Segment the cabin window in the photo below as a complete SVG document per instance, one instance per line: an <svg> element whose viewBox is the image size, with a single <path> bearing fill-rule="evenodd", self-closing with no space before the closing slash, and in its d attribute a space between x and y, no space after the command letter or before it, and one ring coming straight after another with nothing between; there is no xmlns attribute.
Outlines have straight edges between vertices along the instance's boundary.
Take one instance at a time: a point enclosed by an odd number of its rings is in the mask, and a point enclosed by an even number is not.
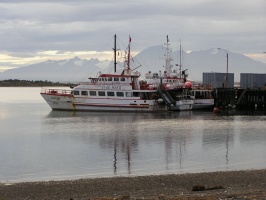
<svg viewBox="0 0 266 200"><path fill-rule="evenodd" d="M200 96L200 92L197 91L195 96L198 96L196 97Z"/></svg>
<svg viewBox="0 0 266 200"><path fill-rule="evenodd" d="M137 92L133 92L133 96L136 97L140 96L139 95L139 93Z"/></svg>
<svg viewBox="0 0 266 200"><path fill-rule="evenodd" d="M103 91L98 91L98 95L101 96L105 96L105 92Z"/></svg>
<svg viewBox="0 0 266 200"><path fill-rule="evenodd" d="M117 97L124 97L124 93L122 92L116 92Z"/></svg>
<svg viewBox="0 0 266 200"><path fill-rule="evenodd" d="M88 92L86 91L81 91L81 95L86 96L88 96Z"/></svg>
<svg viewBox="0 0 266 200"><path fill-rule="evenodd" d="M114 92L107 92L107 96L114 96Z"/></svg>
<svg viewBox="0 0 266 200"><path fill-rule="evenodd" d="M96 91L89 91L90 96L96 96Z"/></svg>
<svg viewBox="0 0 266 200"><path fill-rule="evenodd" d="M144 92L140 93L141 100L142 99L148 99L148 96L146 92Z"/></svg>
<svg viewBox="0 0 266 200"><path fill-rule="evenodd" d="M112 77L110 77L109 76L108 81L112 81Z"/></svg>
<svg viewBox="0 0 266 200"><path fill-rule="evenodd" d="M78 90L74 90L74 95L79 95L79 91Z"/></svg>
<svg viewBox="0 0 266 200"><path fill-rule="evenodd" d="M126 97L132 97L133 96L132 92L126 92Z"/></svg>
<svg viewBox="0 0 266 200"><path fill-rule="evenodd" d="M116 77L115 76L114 81L119 81L119 79L120 78Z"/></svg>
<svg viewBox="0 0 266 200"><path fill-rule="evenodd" d="M121 81L125 81L125 78L123 77L121 77Z"/></svg>

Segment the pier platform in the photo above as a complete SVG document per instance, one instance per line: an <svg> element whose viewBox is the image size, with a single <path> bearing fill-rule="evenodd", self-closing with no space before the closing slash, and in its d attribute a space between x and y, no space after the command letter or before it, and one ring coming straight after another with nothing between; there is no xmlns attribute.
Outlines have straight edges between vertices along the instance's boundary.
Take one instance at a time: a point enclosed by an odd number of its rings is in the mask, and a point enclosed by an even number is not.
<svg viewBox="0 0 266 200"><path fill-rule="evenodd" d="M222 109L226 108L230 108L234 107L238 109L258 109L265 110L266 108L266 90L264 89L249 89L229 88L218 88L214 89L214 98L215 106Z"/></svg>

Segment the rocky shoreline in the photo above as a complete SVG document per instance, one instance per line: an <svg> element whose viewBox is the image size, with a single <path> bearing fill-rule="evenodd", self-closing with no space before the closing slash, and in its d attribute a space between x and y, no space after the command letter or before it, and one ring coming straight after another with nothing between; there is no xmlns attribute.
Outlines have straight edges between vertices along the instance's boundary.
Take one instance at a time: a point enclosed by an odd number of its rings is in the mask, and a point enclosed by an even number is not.
<svg viewBox="0 0 266 200"><path fill-rule="evenodd" d="M18 199L38 199L42 200L47 199L64 199L69 200L92 199L165 199L266 199L266 169L261 170L228 171L222 172L192 173L184 174L176 174L162 175L127 177L101 178L93 179L84 179L64 181L32 182L9 184L0 183L0 200Z"/></svg>

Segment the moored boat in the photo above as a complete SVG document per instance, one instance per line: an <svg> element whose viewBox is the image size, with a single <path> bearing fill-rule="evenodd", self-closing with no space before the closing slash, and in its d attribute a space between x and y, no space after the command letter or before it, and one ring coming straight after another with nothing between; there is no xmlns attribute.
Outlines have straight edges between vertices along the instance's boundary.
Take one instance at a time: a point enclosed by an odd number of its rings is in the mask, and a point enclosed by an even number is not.
<svg viewBox="0 0 266 200"><path fill-rule="evenodd" d="M173 65L171 63L173 60L171 56L171 50L168 37L167 35L167 41L165 44L165 71L162 73L160 70L159 73L150 73L152 72L147 73L145 77L146 77L145 81L151 85L157 85L157 87L160 83L163 87L170 95L173 100L168 100L171 98L163 98L164 94L159 90L159 94L161 95L165 102L169 104L172 103L169 107L169 110L179 110L177 111L185 110L208 109L213 108L214 104L213 90L210 85L206 86L195 84L191 81L188 81L188 75L185 70L182 69L181 52L181 43L180 46L180 63L175 66L179 66L179 70L173 69Z"/></svg>
<svg viewBox="0 0 266 200"><path fill-rule="evenodd" d="M137 112L141 112L176 111L208 108L214 105L213 95L211 95L211 90L202 90L202 88L195 88L187 79L186 70L182 70L181 59L179 66L179 71L174 69L172 63L171 50L168 37L167 38L165 60L165 71L157 73L147 73L144 80L140 78L140 73L130 69L130 51L131 37L129 40L128 50L123 72L120 74L116 74L116 36L115 34L114 51L114 74L106 74L98 73L98 76L94 78L89 78L89 82L83 82L71 89L54 89L42 88L41 95L53 110L69 110L92 111L114 111Z"/></svg>
<svg viewBox="0 0 266 200"><path fill-rule="evenodd" d="M192 86L194 87L190 90L189 90L188 94L193 101L194 102L192 110L212 109L214 106L214 100L213 89L209 86L200 86L202 87Z"/></svg>
<svg viewBox="0 0 266 200"><path fill-rule="evenodd" d="M172 50L171 50L168 36L167 35L167 40L165 44L165 71L162 73L160 70L159 73L152 73L150 72L146 74L145 79L146 82L151 85L157 85L158 87L158 91L159 95L163 98L164 102L168 105L169 110L176 111L188 110L192 110L194 102L193 101L187 94L189 88L186 87L186 79L187 77L186 70L182 71L181 64L178 65L180 66L179 70L175 70L173 67L172 63L171 63L173 60L171 56Z"/></svg>
<svg viewBox="0 0 266 200"><path fill-rule="evenodd" d="M167 111L168 109L166 105L160 101L157 89L156 87L152 88L149 86L144 88L140 79L140 73L134 72L130 69L129 60L122 73L120 74L100 74L95 78L89 78L89 82L82 82L77 86L70 90L54 89L50 89L42 88L41 95L53 110L68 110L91 111L115 111L138 112L150 112ZM116 34L115 37L115 44L114 51L116 57ZM114 70L116 73L116 59L114 59ZM128 54L130 54L130 48L131 38L128 47Z"/></svg>

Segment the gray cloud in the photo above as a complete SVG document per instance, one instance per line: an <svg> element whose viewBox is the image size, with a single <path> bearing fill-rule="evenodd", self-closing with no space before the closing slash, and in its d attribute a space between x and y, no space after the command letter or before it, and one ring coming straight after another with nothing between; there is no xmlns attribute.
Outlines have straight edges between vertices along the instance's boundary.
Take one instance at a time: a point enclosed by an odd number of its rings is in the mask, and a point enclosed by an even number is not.
<svg viewBox="0 0 266 200"><path fill-rule="evenodd" d="M235 1L227 0L222 1L216 0L201 0L197 1L191 0L186 1L174 0L167 0L163 1L155 0L127 2L120 0L103 0L99 1L85 0L38 0L0 0L0 35L1 41L0 50L11 52L30 52L42 50L58 50L67 51L100 50L103 46L114 34L118 34L125 43L129 34L131 34L134 44L137 50L141 50L148 46L163 43L167 34L170 36L171 40L176 42L181 38L184 44L184 48L191 50L196 50L216 47L220 47L240 52L261 52L266 50L266 25L266 16L265 12L266 8L266 4L265 0L256 0L252 1L248 0Z"/></svg>

